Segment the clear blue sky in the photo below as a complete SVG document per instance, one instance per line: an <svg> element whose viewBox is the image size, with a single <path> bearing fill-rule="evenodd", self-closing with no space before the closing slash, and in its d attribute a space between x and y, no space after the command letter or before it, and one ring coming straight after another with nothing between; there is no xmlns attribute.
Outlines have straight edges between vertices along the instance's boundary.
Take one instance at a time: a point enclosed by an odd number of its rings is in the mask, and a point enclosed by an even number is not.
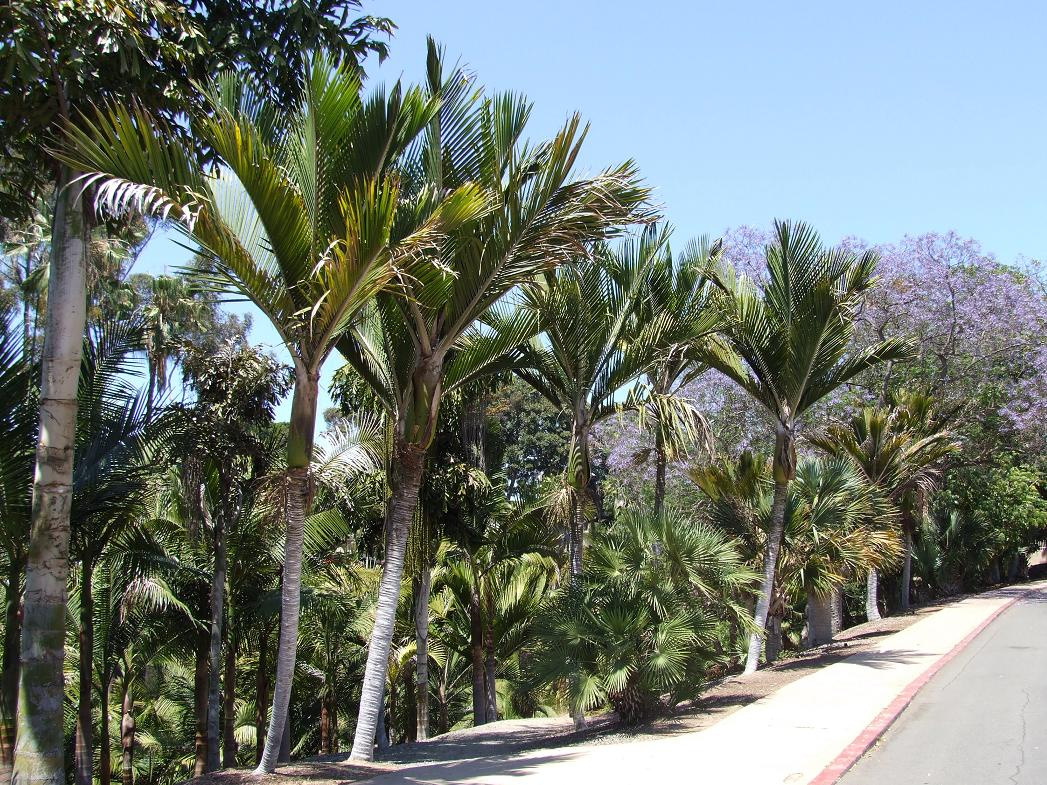
<svg viewBox="0 0 1047 785"><path fill-rule="evenodd" d="M592 124L582 163L590 171L634 157L681 239L744 224L767 226L775 217L804 219L814 225L830 243L852 234L873 242L890 242L907 233L951 230L973 237L1006 262L1020 255L1047 259L1047 4L1032 2L719 3L654 0L645 4L572 0L513 3L488 0L365 2L366 12L390 16L399 26L388 62L368 67L373 80L422 79L426 34L432 34L455 57L470 66L490 89L524 92L534 103L532 137L548 136L576 109ZM143 271L181 262L185 255L162 240L146 252ZM253 338L272 345L277 340L258 317Z"/></svg>

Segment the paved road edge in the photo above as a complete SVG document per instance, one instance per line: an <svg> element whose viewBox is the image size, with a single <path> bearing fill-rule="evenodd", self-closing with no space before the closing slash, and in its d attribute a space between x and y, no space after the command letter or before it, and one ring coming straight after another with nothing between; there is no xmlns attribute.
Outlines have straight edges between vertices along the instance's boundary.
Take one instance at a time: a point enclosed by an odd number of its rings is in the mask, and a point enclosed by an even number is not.
<svg viewBox="0 0 1047 785"><path fill-rule="evenodd" d="M935 675L980 635L994 620L1020 600L1042 589L1038 587L1029 589L1011 598L993 612L948 652L942 656L906 686L840 754L813 779L807 785L834 785L866 753L897 719L919 692Z"/></svg>

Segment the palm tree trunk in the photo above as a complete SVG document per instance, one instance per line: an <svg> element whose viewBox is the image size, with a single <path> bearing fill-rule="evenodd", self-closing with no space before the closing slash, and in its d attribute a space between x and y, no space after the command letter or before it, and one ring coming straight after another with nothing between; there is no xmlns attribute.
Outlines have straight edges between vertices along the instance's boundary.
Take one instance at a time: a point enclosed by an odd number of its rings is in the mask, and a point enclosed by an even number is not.
<svg viewBox="0 0 1047 785"><path fill-rule="evenodd" d="M85 216L77 187L70 185L74 174L63 166L58 179L52 237L52 259L42 366L39 436L33 492L32 523L26 571L17 726L13 778L21 785L65 785L63 722L64 679L63 674L74 445L77 407L77 389L86 316L86 264L87 260Z"/></svg>
<svg viewBox="0 0 1047 785"><path fill-rule="evenodd" d="M326 688L321 698L320 735L320 755L331 755L331 734L329 708L329 698Z"/></svg>
<svg viewBox="0 0 1047 785"><path fill-rule="evenodd" d="M207 710L209 687L209 650L210 640L208 636L198 632L195 656L194 685L195 750L194 776L201 776L207 771L208 751L207 726L208 715Z"/></svg>
<svg viewBox="0 0 1047 785"><path fill-rule="evenodd" d="M80 607L78 704L74 758L75 768L74 781L76 785L92 785L93 775L93 722L92 705L94 637L93 632L93 598L92 594L93 564L90 553L84 553L82 558L81 575Z"/></svg>
<svg viewBox="0 0 1047 785"><path fill-rule="evenodd" d="M568 480L574 491L575 496L569 535L570 561L570 574L572 583L579 581L583 571L584 557L585 515L585 505L589 498L589 486L591 475L589 453L589 428L587 422L587 413L580 409L576 413L572 433L568 463Z"/></svg>
<svg viewBox="0 0 1047 785"><path fill-rule="evenodd" d="M496 660L494 634L494 617L495 611L493 599L489 589L485 593L485 610L483 618L483 638L485 658L486 716L487 722L494 722L498 721L496 682Z"/></svg>
<svg viewBox="0 0 1047 785"><path fill-rule="evenodd" d="M474 569L474 581L470 594L469 612L470 616L470 648L472 671L472 691L473 717L474 727L487 723L486 703L485 672L483 642L483 625L480 599L477 584L479 579Z"/></svg>
<svg viewBox="0 0 1047 785"><path fill-rule="evenodd" d="M21 557L11 555L8 568L8 576L5 600L5 618L2 672L0 679L0 785L8 785L11 779L14 753L19 666L21 622L20 614L22 593L21 586L24 561Z"/></svg>
<svg viewBox="0 0 1047 785"><path fill-rule="evenodd" d="M415 601L414 614L416 641L416 669L415 673L417 717L416 724L416 740L421 741L428 740L429 715L428 637L429 629L429 606L431 589L432 569L428 564L423 564L420 570Z"/></svg>
<svg viewBox="0 0 1047 785"><path fill-rule="evenodd" d="M266 734L268 695L268 659L267 655L268 643L268 625L263 623L259 631L259 644L258 665L256 675L255 708L256 752L256 764L260 763L263 753Z"/></svg>
<svg viewBox="0 0 1047 785"><path fill-rule="evenodd" d="M257 773L271 773L276 767L288 714L296 657L301 595L301 574L305 519L311 503L311 479L309 473L315 426L319 375L300 366L296 370L296 382L292 404L290 431L288 439L288 474L286 484L286 526L281 603L280 633L277 657L277 668L273 694L272 714L262 758L257 767Z"/></svg>
<svg viewBox="0 0 1047 785"><path fill-rule="evenodd" d="M867 577L866 598L866 613L867 621L879 621L882 617L879 610L878 602L879 574L877 569L873 568L869 570Z"/></svg>
<svg viewBox="0 0 1047 785"><path fill-rule="evenodd" d="M225 666L223 680L223 768L235 768L238 746L235 738L236 718L235 702L236 698L236 651L234 646L229 621L228 617L225 625L226 641Z"/></svg>
<svg viewBox="0 0 1047 785"><path fill-rule="evenodd" d="M832 639L833 634L832 627L832 603L833 599L831 595L822 595L808 590L807 599L808 646L815 647L829 643Z"/></svg>
<svg viewBox="0 0 1047 785"><path fill-rule="evenodd" d="M910 609L910 601L912 566L912 534L906 527L903 531L903 565L901 578L900 595L900 610L907 613Z"/></svg>
<svg viewBox="0 0 1047 785"><path fill-rule="evenodd" d="M783 533L788 484L787 480L780 480L776 477L771 519L771 529L768 534L764 557L763 579L753 618L757 631L751 634L744 673L751 674L757 670L764 641L767 619L775 583L776 567Z"/></svg>
<svg viewBox="0 0 1047 785"><path fill-rule="evenodd" d="M122 785L134 785L133 760L133 753L136 730L133 707L132 681L129 676L125 676L122 719L121 724L121 736L122 758L121 770L122 774Z"/></svg>
<svg viewBox="0 0 1047 785"><path fill-rule="evenodd" d="M357 726L351 757L360 760L372 760L374 743L383 692L388 670L388 660L404 564L408 531L418 503L419 491L424 465L425 450L420 444L400 442L395 450L394 463L396 474L387 520L387 546L374 627L370 640L362 690Z"/></svg>
<svg viewBox="0 0 1047 785"><path fill-rule="evenodd" d="M215 558L214 571L212 577L210 599L211 616L208 665L209 682L207 706L207 752L206 771L214 771L220 768L220 704L221 700L220 679L222 662L221 655L227 562L224 516L221 512L214 519L213 543Z"/></svg>
<svg viewBox="0 0 1047 785"><path fill-rule="evenodd" d="M101 785L110 785L112 770L111 741L109 727L111 703L111 696L113 675L111 671L107 671L103 676L103 682L101 686L101 721L99 729L99 769Z"/></svg>
<svg viewBox="0 0 1047 785"><path fill-rule="evenodd" d="M655 475L654 504L654 516L660 515L664 506L667 465L667 453L660 413L656 422L655 451L656 462Z"/></svg>

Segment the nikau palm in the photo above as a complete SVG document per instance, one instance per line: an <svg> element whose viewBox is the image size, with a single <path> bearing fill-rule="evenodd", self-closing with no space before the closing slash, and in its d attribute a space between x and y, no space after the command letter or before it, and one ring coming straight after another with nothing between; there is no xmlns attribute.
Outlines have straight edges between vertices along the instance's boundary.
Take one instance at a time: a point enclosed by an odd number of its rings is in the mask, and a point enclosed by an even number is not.
<svg viewBox="0 0 1047 785"><path fill-rule="evenodd" d="M774 493L771 523L765 546L762 590L755 607L754 622L757 629L751 634L745 672L750 674L758 668L775 580L775 571L781 545L789 483L796 475L796 431L805 412L869 367L908 355L904 343L890 339L856 352L851 345L852 327L865 295L873 283L877 257L872 251L857 255L840 249L824 250L817 233L802 223L776 222L774 242L766 247L767 277L759 286L743 276L725 275L721 281L722 295L717 299L726 321L722 342L709 343L702 354L704 360L731 379L764 408L776 426L773 457Z"/></svg>
<svg viewBox="0 0 1047 785"><path fill-rule="evenodd" d="M534 329L527 319L504 315L498 303L518 286L528 286L535 276L571 259L574 249L610 234L637 214L648 194L638 183L634 167L630 162L586 180L572 179L573 168L586 132L574 116L551 141L532 147L521 141L531 109L526 101L515 95L482 96L471 77L459 70L444 76L440 52L430 40L428 62L428 89L439 105L411 159L404 165L405 221L434 195L475 182L490 199L490 211L452 232L438 249L422 255L392 289L381 294L369 318L339 347L394 422L391 492L387 512L385 561L374 630L371 639L352 757L371 760L388 663L409 527L417 505L425 455L436 433L441 397L487 373L504 370L513 351Z"/></svg>
<svg viewBox="0 0 1047 785"><path fill-rule="evenodd" d="M247 297L269 318L291 355L295 377L288 445L285 503L286 532L280 637L272 716L260 771L274 770L287 714L295 657L300 600L303 529L311 498L310 459L313 447L320 367L361 309L404 267L436 242L441 232L485 209L485 199L466 179L459 189L426 194L425 210L403 215L397 159L438 110L439 102L416 89L379 92L364 100L357 69L316 55L307 63L303 94L291 106L281 106L245 87L234 74L219 79L204 96L206 109L191 118L192 135L219 155L223 165L213 174L206 173L172 130L140 108L110 107L70 131L68 159L78 161L103 206L114 211L132 207L177 220L214 269L211 284Z"/></svg>
<svg viewBox="0 0 1047 785"><path fill-rule="evenodd" d="M638 240L626 242L616 252L604 246L595 247L590 255L545 276L543 283L524 292L524 309L533 313L544 331L525 345L516 373L571 419L571 438L564 481L568 499L560 507L567 519L570 569L572 579L581 576L587 511L592 504L590 438L593 426L623 410L617 397L623 388L638 379L673 338L674 315L665 310L641 324L640 303L647 293L648 277L663 251L667 235L649 227ZM634 409L642 404L635 393L625 403Z"/></svg>

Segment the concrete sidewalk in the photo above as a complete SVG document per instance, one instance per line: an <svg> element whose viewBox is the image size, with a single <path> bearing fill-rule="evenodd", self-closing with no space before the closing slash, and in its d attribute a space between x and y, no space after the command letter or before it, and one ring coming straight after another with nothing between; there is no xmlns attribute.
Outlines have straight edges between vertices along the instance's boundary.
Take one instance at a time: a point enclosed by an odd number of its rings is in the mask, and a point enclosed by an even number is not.
<svg viewBox="0 0 1047 785"><path fill-rule="evenodd" d="M913 684L930 673L956 647L1016 599L1030 591L1047 592L1047 582L1012 587L972 597L943 609L885 640L878 649L854 656L790 684L727 717L706 730L674 737L601 746L577 746L537 750L511 757L483 758L414 766L368 780L375 785L466 783L506 785L528 779L546 785L599 783L674 782L750 785L801 785L815 781L832 782L836 778L823 772L841 757L871 725L882 724L899 708L899 696L913 691Z"/></svg>

